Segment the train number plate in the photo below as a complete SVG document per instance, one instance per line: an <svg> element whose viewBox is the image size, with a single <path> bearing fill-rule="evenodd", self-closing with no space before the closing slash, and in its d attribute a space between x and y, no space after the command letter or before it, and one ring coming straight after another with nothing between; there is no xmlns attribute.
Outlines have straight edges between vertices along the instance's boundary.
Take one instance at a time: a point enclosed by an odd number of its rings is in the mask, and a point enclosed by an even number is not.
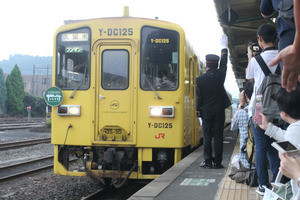
<svg viewBox="0 0 300 200"><path fill-rule="evenodd" d="M122 129L118 128L104 128L103 131L104 133L109 135L110 134L118 134L116 135L121 134L123 133Z"/></svg>

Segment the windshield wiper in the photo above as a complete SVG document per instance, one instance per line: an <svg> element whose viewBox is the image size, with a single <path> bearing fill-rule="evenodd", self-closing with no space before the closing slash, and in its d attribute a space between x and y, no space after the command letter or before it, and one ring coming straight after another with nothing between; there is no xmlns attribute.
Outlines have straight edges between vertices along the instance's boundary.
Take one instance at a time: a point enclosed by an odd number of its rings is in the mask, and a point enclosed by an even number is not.
<svg viewBox="0 0 300 200"><path fill-rule="evenodd" d="M83 80L81 80L81 81L75 89L70 96L71 99L73 99L73 97L76 92L83 83L84 83L85 79L85 74L84 72Z"/></svg>
<svg viewBox="0 0 300 200"><path fill-rule="evenodd" d="M158 99L162 100L162 99L158 94L151 83L150 82L146 76L145 75L145 79L147 83L150 87L157 97Z"/></svg>

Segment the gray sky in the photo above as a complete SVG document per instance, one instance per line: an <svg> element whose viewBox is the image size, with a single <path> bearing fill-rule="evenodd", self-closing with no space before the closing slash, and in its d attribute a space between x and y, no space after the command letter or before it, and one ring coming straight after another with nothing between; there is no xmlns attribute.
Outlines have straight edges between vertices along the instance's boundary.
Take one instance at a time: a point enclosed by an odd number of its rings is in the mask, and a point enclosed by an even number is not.
<svg viewBox="0 0 300 200"><path fill-rule="evenodd" d="M213 0L111 0L47 0L12 0L2 2L0 16L1 22L0 42L1 46L0 51L0 61L4 59L8 59L10 54L16 54L46 56L52 56L53 52L53 38L55 30L63 24L64 20L70 20L109 17L119 17L123 15L123 6L129 6L129 13L131 17L153 18L157 17L161 20L177 23L185 30L187 37L201 60L205 60L205 55L209 53L220 54L221 47L220 42L220 38L223 33L218 21L216 12ZM237 85L234 79L230 63L229 66L225 86L227 90L237 97Z"/></svg>

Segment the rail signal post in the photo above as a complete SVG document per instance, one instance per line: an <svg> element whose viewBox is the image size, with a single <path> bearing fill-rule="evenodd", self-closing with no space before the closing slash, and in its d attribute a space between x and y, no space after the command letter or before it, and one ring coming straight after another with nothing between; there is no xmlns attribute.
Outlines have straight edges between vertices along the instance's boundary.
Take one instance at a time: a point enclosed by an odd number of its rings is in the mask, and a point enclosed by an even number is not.
<svg viewBox="0 0 300 200"><path fill-rule="evenodd" d="M27 108L28 116L28 122L32 121L31 120L31 107L30 104Z"/></svg>

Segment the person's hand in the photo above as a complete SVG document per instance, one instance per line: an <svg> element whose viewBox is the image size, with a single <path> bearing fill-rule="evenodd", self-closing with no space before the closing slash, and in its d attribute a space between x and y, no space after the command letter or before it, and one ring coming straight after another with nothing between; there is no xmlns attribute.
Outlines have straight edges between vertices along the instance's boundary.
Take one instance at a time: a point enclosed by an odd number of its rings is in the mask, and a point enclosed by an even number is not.
<svg viewBox="0 0 300 200"><path fill-rule="evenodd" d="M259 52L253 52L253 57L256 57L254 56L259 55Z"/></svg>
<svg viewBox="0 0 300 200"><path fill-rule="evenodd" d="M199 119L201 113L199 112L201 111L196 111L196 115Z"/></svg>
<svg viewBox="0 0 300 200"><path fill-rule="evenodd" d="M286 89L289 93L291 90L295 90L297 85L297 81L300 81L300 57L295 45L290 45L283 49L272 61L268 63L270 67L277 64L281 61L283 61L282 83L282 87L286 88Z"/></svg>
<svg viewBox="0 0 300 200"><path fill-rule="evenodd" d="M248 46L247 52L248 58L248 60L251 60L253 55L253 53L251 49L251 46Z"/></svg>
<svg viewBox="0 0 300 200"><path fill-rule="evenodd" d="M221 42L220 40L222 48L227 48L228 42L228 38L226 34L223 34L221 38Z"/></svg>
<svg viewBox="0 0 300 200"><path fill-rule="evenodd" d="M281 161L280 163L280 167L279 169L282 174L292 179L297 180L300 175L300 164L296 159L289 156L288 155L287 153L281 154L283 153L279 153L279 157Z"/></svg>
<svg viewBox="0 0 300 200"><path fill-rule="evenodd" d="M269 120L268 122L268 117L266 116L262 113L260 113L260 115L262 118L262 124L259 125L260 128L264 130L266 130L268 128ZM256 120L256 117L255 118Z"/></svg>
<svg viewBox="0 0 300 200"><path fill-rule="evenodd" d="M256 116L253 116L253 119L256 124L257 122Z"/></svg>

